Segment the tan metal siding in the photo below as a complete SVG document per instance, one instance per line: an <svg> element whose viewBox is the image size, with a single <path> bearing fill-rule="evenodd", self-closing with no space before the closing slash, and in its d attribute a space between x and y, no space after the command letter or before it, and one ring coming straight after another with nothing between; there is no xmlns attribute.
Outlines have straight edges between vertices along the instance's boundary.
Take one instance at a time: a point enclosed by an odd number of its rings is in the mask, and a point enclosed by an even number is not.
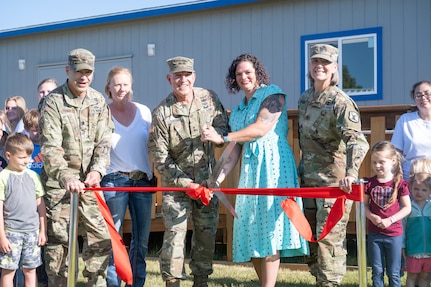
<svg viewBox="0 0 431 287"><path fill-rule="evenodd" d="M295 110L300 92L300 64L300 37L304 35L333 32L381 26L383 31L383 100L357 102L361 106L372 105L411 104L407 91L416 80L431 79L431 0L421 0L264 0L260 2L241 5L119 22L0 39L1 78L4 82L0 86L0 103L8 96L19 94L27 99L29 107L35 107L37 103L36 86L39 81L38 65L54 63L64 63L69 50L78 47L88 48L100 59L131 55L134 84L135 100L152 108L166 96L170 89L166 80L167 66L166 59L179 54L195 58L197 76L196 85L213 89L219 94L228 109L238 103L241 95L227 95L224 83L226 72L233 58L244 52L251 52L261 58L271 75L272 82L280 86L288 95L288 107ZM155 57L147 56L147 44L156 44ZM26 59L26 71L18 71L19 58ZM97 79L106 77L107 71L96 70ZM66 76L58 80L61 84Z"/></svg>

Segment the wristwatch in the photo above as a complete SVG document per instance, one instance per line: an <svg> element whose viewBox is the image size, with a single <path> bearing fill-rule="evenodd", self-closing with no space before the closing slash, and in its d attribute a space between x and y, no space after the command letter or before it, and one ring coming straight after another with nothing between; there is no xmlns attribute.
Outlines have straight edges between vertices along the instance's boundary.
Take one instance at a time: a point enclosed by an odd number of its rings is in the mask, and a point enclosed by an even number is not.
<svg viewBox="0 0 431 287"><path fill-rule="evenodd" d="M229 142L228 137L228 133L226 132L224 132L222 136L223 137L223 141L224 143L228 143Z"/></svg>

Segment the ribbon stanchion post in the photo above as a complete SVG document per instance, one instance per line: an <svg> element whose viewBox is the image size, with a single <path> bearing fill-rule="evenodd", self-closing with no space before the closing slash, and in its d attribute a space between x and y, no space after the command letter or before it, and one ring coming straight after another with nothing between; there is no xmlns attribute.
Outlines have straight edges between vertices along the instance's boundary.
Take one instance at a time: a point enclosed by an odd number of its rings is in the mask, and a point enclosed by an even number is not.
<svg viewBox="0 0 431 287"><path fill-rule="evenodd" d="M71 193L70 212L69 240L68 249L68 276L67 287L76 287L76 279L77 263L78 259L77 254L77 227L78 211L78 207L79 195L76 193Z"/></svg>
<svg viewBox="0 0 431 287"><path fill-rule="evenodd" d="M356 212L356 232L357 242L358 262L359 284L360 287L367 287L367 271L366 248L366 219L364 205L364 200L355 202ZM359 191L363 196L364 192L364 181L360 179L360 189Z"/></svg>

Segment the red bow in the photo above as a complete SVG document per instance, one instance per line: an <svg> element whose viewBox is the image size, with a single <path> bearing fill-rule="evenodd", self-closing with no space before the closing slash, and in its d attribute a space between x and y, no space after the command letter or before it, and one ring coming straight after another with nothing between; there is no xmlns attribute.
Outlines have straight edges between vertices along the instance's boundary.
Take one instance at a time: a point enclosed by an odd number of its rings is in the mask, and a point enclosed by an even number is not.
<svg viewBox="0 0 431 287"><path fill-rule="evenodd" d="M203 186L199 186L199 187L186 192L187 195L193 199L198 200L196 199L200 199L202 203L206 206L208 206L210 202L211 198L210 191L209 189Z"/></svg>
<svg viewBox="0 0 431 287"><path fill-rule="evenodd" d="M345 204L346 198L342 196L341 198L337 198L329 214L325 225L318 239L314 239L310 225L308 221L296 202L293 198L288 198L282 201L281 204L282 208L289 218L291 222L295 227L303 238L310 242L317 242L323 239L327 235L343 216L345 209Z"/></svg>

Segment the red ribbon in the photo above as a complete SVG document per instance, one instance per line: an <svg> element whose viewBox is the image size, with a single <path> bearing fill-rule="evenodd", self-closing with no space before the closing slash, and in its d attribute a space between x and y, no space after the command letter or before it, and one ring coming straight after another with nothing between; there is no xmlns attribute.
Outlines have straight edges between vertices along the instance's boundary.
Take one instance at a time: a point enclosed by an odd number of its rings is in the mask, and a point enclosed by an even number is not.
<svg viewBox="0 0 431 287"><path fill-rule="evenodd" d="M342 217L344 213L346 199L362 202L364 202L364 185L352 185L352 192L348 194L344 192L337 187L324 187L318 188L314 187L296 188L226 188L218 189L227 194L260 195L289 196L281 204L284 211L300 234L303 238L311 242L317 242L324 238L338 222ZM132 284L133 277L129 259L124 243L115 228L110 211L105 202L98 193L95 193L99 206L107 224L110 232L116 270L119 278L128 284ZM310 225L300 208L295 200L290 197L315 198L335 198L337 199L332 207L319 239L314 239ZM101 191L144 192L158 192L162 191L171 192L181 192L196 193L196 189L169 187L95 187L84 189L88 191Z"/></svg>
<svg viewBox="0 0 431 287"><path fill-rule="evenodd" d="M345 209L345 198L338 198L335 202L329 214L326 222L320 236L316 241L313 236L310 224L302 212L297 203L293 198L289 198L282 201L281 204L282 208L289 218L302 237L310 242L317 242L323 239L327 235L343 216Z"/></svg>
<svg viewBox="0 0 431 287"><path fill-rule="evenodd" d="M293 197L312 198L338 198L343 197L351 200L363 202L364 200L363 189L362 185L352 185L352 192L348 194L337 187L314 187L292 188L216 188L226 194L262 195L287 196ZM88 191L105 191L140 192L185 192L195 190L191 188L165 187L93 187L84 189Z"/></svg>
<svg viewBox="0 0 431 287"><path fill-rule="evenodd" d="M109 209L106 203L102 197L99 193L95 192L95 194L98 204L100 210L107 224L108 228L111 238L111 242L113 253L113 257L116 270L118 277L129 285L132 285L133 281L133 276L129 258L128 254L123 241L116 229Z"/></svg>
<svg viewBox="0 0 431 287"><path fill-rule="evenodd" d="M300 234L303 238L310 242L317 242L323 239L339 221L343 216L345 209L345 205L346 199L363 202L364 198L363 185L352 185L352 191L349 195L337 187L311 188L266 188L257 190L254 194L259 195L294 196L306 198L337 198L329 214L323 229L318 239L314 238L310 224L295 200L290 197L282 201L281 205L284 211ZM249 189L242 188L244 189L238 189L238 191L222 189L224 193L248 194Z"/></svg>

